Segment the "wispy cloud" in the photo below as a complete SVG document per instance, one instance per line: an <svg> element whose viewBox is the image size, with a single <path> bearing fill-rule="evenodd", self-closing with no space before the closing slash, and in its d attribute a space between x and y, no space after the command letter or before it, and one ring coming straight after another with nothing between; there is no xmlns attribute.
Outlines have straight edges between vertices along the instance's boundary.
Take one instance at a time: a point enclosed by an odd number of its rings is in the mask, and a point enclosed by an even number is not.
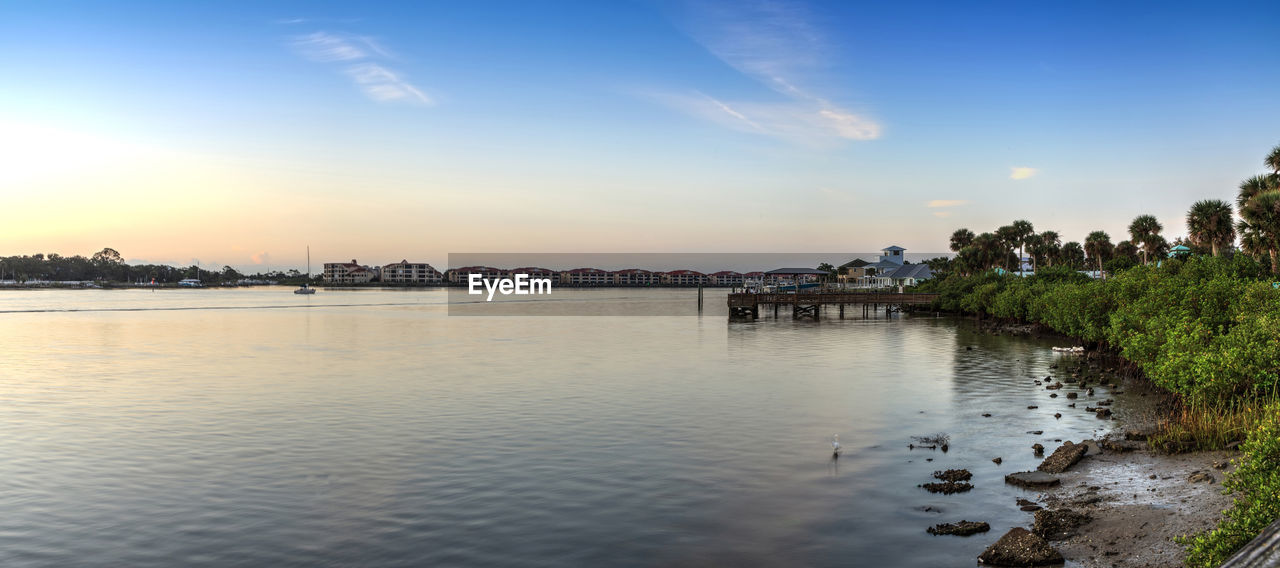
<svg viewBox="0 0 1280 568"><path fill-rule="evenodd" d="M1034 176L1038 173L1038 169L1029 167L1019 167L1015 166L1010 168L1011 171L1009 179L1014 180L1021 180L1030 178Z"/></svg>
<svg viewBox="0 0 1280 568"><path fill-rule="evenodd" d="M290 44L294 51L308 60L321 63L344 63L343 71L368 98L377 102L402 102L424 105L432 104L433 100L420 89L407 81L400 73L371 60L390 59L391 55L381 44L370 37L320 31L293 37Z"/></svg>
<svg viewBox="0 0 1280 568"><path fill-rule="evenodd" d="M967 204L968 200L932 200L927 203L927 207L932 208L945 208L961 206Z"/></svg>
<svg viewBox="0 0 1280 568"><path fill-rule="evenodd" d="M936 211L932 213L932 215L939 218L947 218L952 216L953 212L949 211Z"/></svg>
<svg viewBox="0 0 1280 568"><path fill-rule="evenodd" d="M270 260L270 254L267 252L261 252L253 254L250 258L254 265L262 265Z"/></svg>
<svg viewBox="0 0 1280 568"><path fill-rule="evenodd" d="M801 143L822 145L841 140L872 140L881 137L883 128L876 120L841 106L807 88L798 86L806 78L820 73L829 52L822 33L813 23L804 6L793 2L760 0L752 3L738 3L721 7L696 6L691 8L687 23L688 34L721 61L776 93L784 96L784 100L728 101L698 92L691 95L670 94L660 97L672 106L696 116L735 128L774 136ZM726 114L737 121L725 121Z"/></svg>

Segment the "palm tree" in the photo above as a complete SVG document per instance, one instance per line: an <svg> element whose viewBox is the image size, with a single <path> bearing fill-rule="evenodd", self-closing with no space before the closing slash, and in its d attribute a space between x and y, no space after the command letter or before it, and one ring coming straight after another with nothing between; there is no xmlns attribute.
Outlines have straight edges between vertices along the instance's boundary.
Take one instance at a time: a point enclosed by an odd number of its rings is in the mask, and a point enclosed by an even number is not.
<svg viewBox="0 0 1280 568"><path fill-rule="evenodd" d="M1039 234L1040 248L1039 257L1044 258L1048 266L1052 266L1055 258L1059 255L1061 248L1060 235L1055 231L1045 231Z"/></svg>
<svg viewBox="0 0 1280 568"><path fill-rule="evenodd" d="M1112 255L1114 247L1108 234L1101 230L1092 232L1085 238L1084 249L1087 254L1089 259L1095 262L1098 272L1102 272L1102 264L1104 260L1109 260Z"/></svg>
<svg viewBox="0 0 1280 568"><path fill-rule="evenodd" d="M1044 247L1041 235L1032 234L1027 237L1025 243L1027 248L1030 253L1032 272L1034 273L1038 266L1042 257L1041 253Z"/></svg>
<svg viewBox="0 0 1280 568"><path fill-rule="evenodd" d="M950 250L957 253L972 243L975 237L974 233L970 230L966 228L957 229L951 236L950 241Z"/></svg>
<svg viewBox="0 0 1280 568"><path fill-rule="evenodd" d="M1280 176L1280 145L1276 145L1270 152L1264 160L1264 165L1272 170L1274 176Z"/></svg>
<svg viewBox="0 0 1280 568"><path fill-rule="evenodd" d="M1010 251L1019 245L1022 237L1019 228L1011 224L1001 227L996 230L995 235L1003 244L1006 252ZM1006 269L1012 271L1013 267L1009 264L1005 261L1001 261Z"/></svg>
<svg viewBox="0 0 1280 568"><path fill-rule="evenodd" d="M1141 245L1143 264L1147 264L1152 253L1154 253L1163 239L1159 234L1163 228L1155 217L1150 215L1142 215L1135 218L1128 228L1133 244Z"/></svg>
<svg viewBox="0 0 1280 568"><path fill-rule="evenodd" d="M1237 209L1243 211L1248 201L1255 196L1268 191L1274 190L1278 188L1277 175L1273 174L1271 175L1259 175L1248 178L1241 182L1237 199Z"/></svg>
<svg viewBox="0 0 1280 568"><path fill-rule="evenodd" d="M1077 269L1084 267L1085 259L1085 251L1079 242L1071 241L1062 245L1058 255L1060 263L1069 267Z"/></svg>
<svg viewBox="0 0 1280 568"><path fill-rule="evenodd" d="M1021 264L1022 260L1025 256L1025 246L1029 237L1034 234L1034 230L1033 226L1029 221L1023 220L1016 220L1010 226L1013 230L1013 234L1015 241L1018 245L1019 249L1018 261L1019 270L1021 270Z"/></svg>
<svg viewBox="0 0 1280 568"><path fill-rule="evenodd" d="M1271 190L1253 196L1241 210L1241 215L1252 230L1257 232L1262 245L1267 251L1270 257L1273 274L1280 274L1280 265L1277 261L1277 252L1280 247L1280 190Z"/></svg>
<svg viewBox="0 0 1280 568"><path fill-rule="evenodd" d="M1241 221L1237 222L1236 229L1240 235L1241 241L1241 249L1256 260L1261 261L1262 257L1267 255L1269 249L1265 242L1263 235L1258 229L1246 221Z"/></svg>
<svg viewBox="0 0 1280 568"><path fill-rule="evenodd" d="M1194 244L1202 246L1207 245L1211 247L1213 256L1218 256L1223 248L1228 247L1234 242L1235 238L1231 205L1221 200L1202 200L1194 203L1187 214L1186 223L1188 228L1190 241ZM1280 158L1279 152L1276 158Z"/></svg>
<svg viewBox="0 0 1280 568"><path fill-rule="evenodd" d="M1130 241L1126 240L1115 243L1114 252L1114 256L1118 258L1129 258L1136 262L1140 252L1137 246Z"/></svg>

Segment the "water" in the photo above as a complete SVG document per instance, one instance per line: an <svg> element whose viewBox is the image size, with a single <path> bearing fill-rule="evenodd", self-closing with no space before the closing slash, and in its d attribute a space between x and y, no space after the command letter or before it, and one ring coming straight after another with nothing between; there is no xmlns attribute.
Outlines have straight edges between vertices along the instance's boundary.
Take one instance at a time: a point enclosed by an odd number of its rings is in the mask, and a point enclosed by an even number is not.
<svg viewBox="0 0 1280 568"><path fill-rule="evenodd" d="M1107 425L1033 384L1058 357L1044 341L977 334L965 321L927 317L794 321L726 322L722 292L709 293L704 317L449 317L443 291L333 291L298 297L285 287L248 290L1 291L0 301L0 565L9 566L568 566L972 566L982 549L1010 527L1030 525L1013 501L1036 494L1003 485L1003 474L1036 467L1030 444L1090 438ZM973 470L975 490L945 497L920 490L933 471L952 467ZM969 538L930 536L925 527L963 519L989 521L992 532ZM912 435L948 432L951 451L909 450ZM692 290L627 291L653 301L695 301ZM845 456L832 462L829 440L839 433Z"/></svg>

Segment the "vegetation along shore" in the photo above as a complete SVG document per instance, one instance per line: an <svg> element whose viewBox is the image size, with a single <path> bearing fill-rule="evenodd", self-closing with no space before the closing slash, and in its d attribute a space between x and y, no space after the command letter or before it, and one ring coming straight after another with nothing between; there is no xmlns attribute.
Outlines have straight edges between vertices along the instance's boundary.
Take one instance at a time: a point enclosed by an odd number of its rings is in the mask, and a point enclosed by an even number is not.
<svg viewBox="0 0 1280 568"><path fill-rule="evenodd" d="M1092 232L1083 243L1062 243L1052 230L1036 234L1026 220L978 236L963 228L952 236L952 248L958 254L945 265L946 276L920 285L917 291L939 293L935 308L1020 324L1037 324L1078 339L1095 351L1115 353L1158 388L1171 393L1175 403L1161 415L1153 431L1143 436L1152 450L1166 454L1239 450L1222 486L1235 498L1215 526L1177 538L1186 548L1185 563L1190 566L1216 567L1280 517L1280 320L1280 290L1274 282L1280 272L1280 149L1279 145L1264 159L1268 172L1242 181L1235 206L1242 220L1233 223L1231 203L1213 200L1197 202L1187 211L1188 239L1168 243L1159 233L1161 228L1151 216L1138 216L1130 227L1130 239L1114 245L1103 231ZM1014 276L1024 249L1035 268L1033 276ZM1238 234L1241 247L1233 247Z"/></svg>

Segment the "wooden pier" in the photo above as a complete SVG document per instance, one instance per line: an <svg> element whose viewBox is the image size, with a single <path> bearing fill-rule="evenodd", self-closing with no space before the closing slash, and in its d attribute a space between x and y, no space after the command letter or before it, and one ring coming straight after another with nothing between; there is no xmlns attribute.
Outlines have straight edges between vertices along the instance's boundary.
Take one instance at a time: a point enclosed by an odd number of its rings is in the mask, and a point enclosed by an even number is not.
<svg viewBox="0 0 1280 568"><path fill-rule="evenodd" d="M818 319L821 306L839 306L840 317L844 316L845 306L859 305L863 307L864 317L869 310L876 310L883 305L892 310L898 310L907 305L929 305L937 299L938 294L857 292L845 291L829 291L807 292L802 291L798 293L730 293L727 298L730 319L739 320L754 320L759 318L759 311L762 306L772 308L776 318L780 306L790 306L794 318L807 318Z"/></svg>

